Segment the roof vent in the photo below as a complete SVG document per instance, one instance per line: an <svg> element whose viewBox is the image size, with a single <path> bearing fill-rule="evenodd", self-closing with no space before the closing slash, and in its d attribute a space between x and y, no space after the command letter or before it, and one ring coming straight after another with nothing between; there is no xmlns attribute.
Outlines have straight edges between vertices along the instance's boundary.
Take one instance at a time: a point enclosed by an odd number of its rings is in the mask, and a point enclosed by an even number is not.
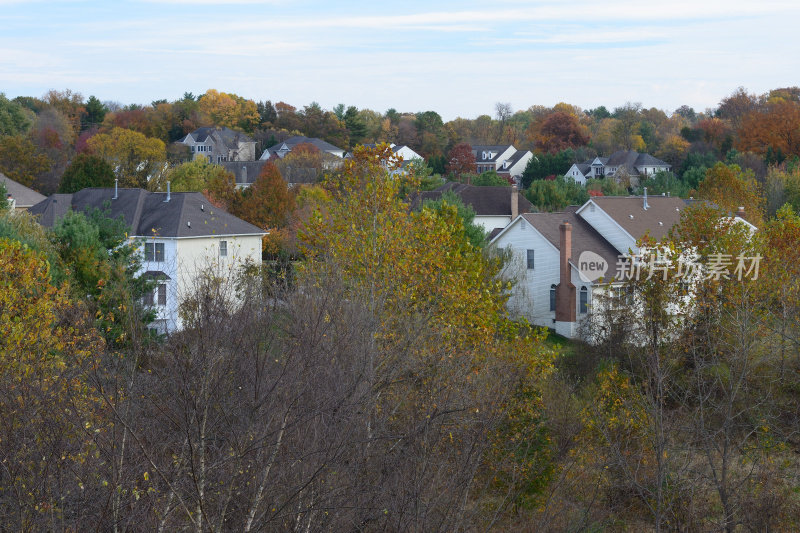
<svg viewBox="0 0 800 533"><path fill-rule="evenodd" d="M663 222L661 221L658 222L659 226L663 226Z"/></svg>
<svg viewBox="0 0 800 533"><path fill-rule="evenodd" d="M643 189L644 194L643 195L643 209L645 210L649 209L649 207L647 199L647 189L645 186Z"/></svg>
<svg viewBox="0 0 800 533"><path fill-rule="evenodd" d="M118 199L118 179L115 178L114 195L112 198L113 199Z"/></svg>
<svg viewBox="0 0 800 533"><path fill-rule="evenodd" d="M204 204L201 204L201 211L204 211Z"/></svg>
<svg viewBox="0 0 800 533"><path fill-rule="evenodd" d="M191 222L189 221L187 221L187 227L191 227Z"/></svg>
<svg viewBox="0 0 800 533"><path fill-rule="evenodd" d="M167 181L167 195L165 200L163 201L165 202L169 202L171 199L171 190L170 181Z"/></svg>
<svg viewBox="0 0 800 533"><path fill-rule="evenodd" d="M634 217L631 213L629 216L630 219L634 219Z"/></svg>

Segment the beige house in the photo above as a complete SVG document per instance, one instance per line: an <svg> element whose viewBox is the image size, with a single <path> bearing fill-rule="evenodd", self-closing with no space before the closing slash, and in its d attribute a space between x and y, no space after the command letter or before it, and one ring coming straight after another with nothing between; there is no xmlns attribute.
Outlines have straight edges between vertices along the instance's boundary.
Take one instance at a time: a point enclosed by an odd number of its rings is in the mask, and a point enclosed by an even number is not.
<svg viewBox="0 0 800 533"><path fill-rule="evenodd" d="M255 161L255 141L244 133L232 130L226 127L219 128L215 127L201 127L176 142L186 145L189 149L192 158L203 157L207 158L209 163L218 164L229 161Z"/></svg>

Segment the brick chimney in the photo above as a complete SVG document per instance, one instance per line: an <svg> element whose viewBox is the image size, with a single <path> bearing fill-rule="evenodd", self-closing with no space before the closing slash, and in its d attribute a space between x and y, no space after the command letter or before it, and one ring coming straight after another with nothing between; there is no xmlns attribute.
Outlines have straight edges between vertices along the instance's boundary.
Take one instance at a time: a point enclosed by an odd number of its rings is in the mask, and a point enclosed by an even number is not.
<svg viewBox="0 0 800 533"><path fill-rule="evenodd" d="M519 214L519 194L517 190L517 187L512 185L511 190L511 220L513 221Z"/></svg>
<svg viewBox="0 0 800 533"><path fill-rule="evenodd" d="M746 216L745 218L746 213L745 209L743 206L739 206L737 210L736 216L738 217L746 220Z"/></svg>
<svg viewBox="0 0 800 533"><path fill-rule="evenodd" d="M565 221L559 225L560 233L560 279L556 289L556 308L555 317L557 322L576 322L576 288L571 282L571 268L569 262L572 256L571 241L572 226L569 222Z"/></svg>

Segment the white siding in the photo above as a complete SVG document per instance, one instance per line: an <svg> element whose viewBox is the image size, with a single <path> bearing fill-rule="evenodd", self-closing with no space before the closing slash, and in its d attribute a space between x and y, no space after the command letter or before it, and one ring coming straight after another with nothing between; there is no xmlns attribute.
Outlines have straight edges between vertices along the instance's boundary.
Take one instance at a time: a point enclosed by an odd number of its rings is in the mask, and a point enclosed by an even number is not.
<svg viewBox="0 0 800 533"><path fill-rule="evenodd" d="M499 215L476 215L474 219L474 223L483 227L487 234L496 228L505 228L511 221L511 216Z"/></svg>
<svg viewBox="0 0 800 533"><path fill-rule="evenodd" d="M590 200L577 213L587 222L622 254L627 254L629 249L637 252L636 241L626 232L604 211Z"/></svg>

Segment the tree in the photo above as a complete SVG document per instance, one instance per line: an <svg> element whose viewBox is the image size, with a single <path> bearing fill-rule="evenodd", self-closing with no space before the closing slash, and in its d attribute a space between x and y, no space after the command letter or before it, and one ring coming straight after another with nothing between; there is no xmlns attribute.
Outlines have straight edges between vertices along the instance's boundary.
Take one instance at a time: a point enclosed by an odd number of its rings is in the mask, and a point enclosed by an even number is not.
<svg viewBox="0 0 800 533"><path fill-rule="evenodd" d="M477 248L482 248L487 244L486 233L482 226L474 223L475 213L472 207L465 205L459 196L451 191L445 191L439 200L426 200L422 207L435 212L443 213L447 206L455 206L464 226L465 235L471 244Z"/></svg>
<svg viewBox="0 0 800 533"><path fill-rule="evenodd" d="M571 149L567 149L556 154L540 153L537 152L528 162L522 176L522 183L524 188L529 188L534 181L544 179L550 177L564 176L571 166L575 161L575 152Z"/></svg>
<svg viewBox="0 0 800 533"><path fill-rule="evenodd" d="M471 173L475 173L476 169L475 157L469 144L465 143L461 143L453 147L448 154L448 161L446 166L446 170L451 176L458 177L464 174Z"/></svg>
<svg viewBox="0 0 800 533"><path fill-rule="evenodd" d="M0 171L13 180L27 186L32 185L36 176L50 169L52 162L46 155L38 153L33 143L25 136L0 136Z"/></svg>
<svg viewBox="0 0 800 533"><path fill-rule="evenodd" d="M589 195L584 187L570 178L566 178L562 175L558 175L554 180L537 180L532 182L530 186L525 192L526 198L538 209L542 211L558 211L562 210L569 205L581 205L589 200Z"/></svg>
<svg viewBox="0 0 800 533"><path fill-rule="evenodd" d="M216 126L242 130L248 133L252 133L262 119L254 102L234 94L229 94L212 89L208 89L199 99L198 111L204 119L207 124Z"/></svg>
<svg viewBox="0 0 800 533"><path fill-rule="evenodd" d="M276 254L288 245L288 229L289 217L295 207L295 195L289 188L277 167L271 162L267 162L262 168L258 178L251 186L241 190L230 206L231 213L261 228L269 233L264 239L264 251L269 254Z"/></svg>
<svg viewBox="0 0 800 533"><path fill-rule="evenodd" d="M535 140L536 146L538 151L550 153L555 153L560 152L568 148L572 148L586 145L589 141L589 137L587 128L581 125L575 115L568 113L559 111L551 114L544 121Z"/></svg>
<svg viewBox="0 0 800 533"><path fill-rule="evenodd" d="M90 138L87 142L87 146L91 153L105 160L115 169L115 175L119 178L121 186L147 188L152 179L156 184L158 176L163 170L166 155L165 144L161 140L147 137L140 133L120 128L113 128L111 132L106 134L98 134Z"/></svg>
<svg viewBox="0 0 800 533"><path fill-rule="evenodd" d="M4 136L23 135L27 133L33 122L33 113L15 101L9 101L6 97L4 93L0 93L0 136Z"/></svg>
<svg viewBox="0 0 800 533"><path fill-rule="evenodd" d="M198 158L193 160L179 165L170 169L164 177L164 181L170 181L172 190L176 192L194 191L201 192L207 191L212 188L212 184L216 181L226 182L236 178L222 166L209 163L206 158ZM225 174L224 178L219 175Z"/></svg>
<svg viewBox="0 0 800 533"><path fill-rule="evenodd" d="M0 491L0 512L5 526L18 531L74 529L91 522L97 485L95 474L95 437L102 429L99 396L87 376L98 365L103 343L88 325L86 310L78 303L69 302L66 286L58 290L50 284L48 263L43 256L15 241L0 239L0 351L0 423L3 428L0 452L4 490Z"/></svg>
<svg viewBox="0 0 800 533"><path fill-rule="evenodd" d="M110 187L114 185L115 176L112 167L104 160L98 157L87 154L78 154L72 161L67 168L61 180L58 190L59 193L73 193L89 187Z"/></svg>
<svg viewBox="0 0 800 533"><path fill-rule="evenodd" d="M744 207L746 214L747 220L758 227L762 225L764 202L760 189L753 176L752 171L742 171L738 165L726 165L722 163L718 163L706 171L705 179L700 183L698 190L698 197L712 202L721 208L732 214L736 213L739 207Z"/></svg>
<svg viewBox="0 0 800 533"><path fill-rule="evenodd" d="M739 151L751 151L764 156L770 151L779 153L786 157L793 155L800 155L800 103L793 101L782 101L770 105L764 111L753 111L741 118L741 126L737 133L737 140L735 145Z"/></svg>
<svg viewBox="0 0 800 533"><path fill-rule="evenodd" d="M94 126L100 126L103 122L108 109L99 99L92 95L87 101L85 106L86 112L82 126L83 130L88 129Z"/></svg>
<svg viewBox="0 0 800 533"><path fill-rule="evenodd" d="M470 177L466 180L473 185L480 186L509 186L510 184L508 180L502 177L494 170L488 170L474 177Z"/></svg>

